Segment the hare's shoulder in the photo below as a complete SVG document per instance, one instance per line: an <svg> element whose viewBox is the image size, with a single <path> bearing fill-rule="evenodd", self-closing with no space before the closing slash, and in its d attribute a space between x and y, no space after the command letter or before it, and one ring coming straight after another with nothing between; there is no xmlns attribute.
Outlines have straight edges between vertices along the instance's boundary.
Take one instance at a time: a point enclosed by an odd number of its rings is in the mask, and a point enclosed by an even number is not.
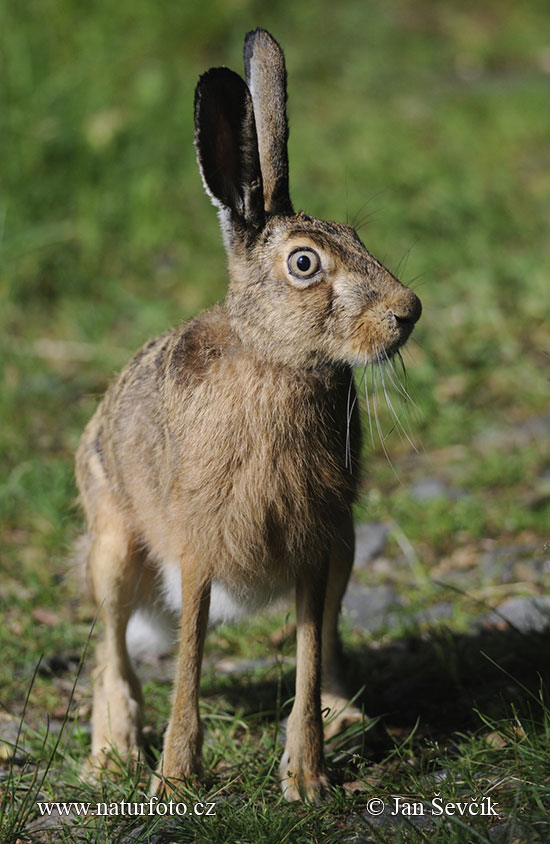
<svg viewBox="0 0 550 844"><path fill-rule="evenodd" d="M218 305L200 314L188 323L173 331L166 339L159 353L159 362L167 382L186 388L197 386L206 376L211 367L215 362L236 352L241 343L231 328L227 313L223 305Z"/></svg>
<svg viewBox="0 0 550 844"><path fill-rule="evenodd" d="M134 395L144 389L148 395L163 391L163 386L177 384L181 387L194 387L203 380L213 362L228 353L230 348L238 345L237 339L231 330L224 306L217 306L200 314L192 320L146 342L133 356L109 388L110 398L120 399L125 393Z"/></svg>

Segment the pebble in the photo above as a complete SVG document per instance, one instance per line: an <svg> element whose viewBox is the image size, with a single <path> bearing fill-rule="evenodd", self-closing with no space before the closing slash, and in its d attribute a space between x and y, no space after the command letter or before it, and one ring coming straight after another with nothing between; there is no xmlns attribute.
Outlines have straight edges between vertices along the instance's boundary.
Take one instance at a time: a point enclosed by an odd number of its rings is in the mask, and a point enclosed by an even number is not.
<svg viewBox="0 0 550 844"><path fill-rule="evenodd" d="M546 414L532 417L518 424L505 428L486 429L475 438L474 444L483 450L489 445L492 450L499 448L504 449L514 447L522 447L532 442L547 442L550 435L550 414Z"/></svg>
<svg viewBox="0 0 550 844"><path fill-rule="evenodd" d="M0 712L0 763L13 758L16 750L16 744L18 736L20 733L20 720L5 712Z"/></svg>
<svg viewBox="0 0 550 844"><path fill-rule="evenodd" d="M368 566L371 561L382 554L384 551L390 530L389 526L383 523L371 522L357 524L355 529L356 539L356 544L354 568L360 570Z"/></svg>
<svg viewBox="0 0 550 844"><path fill-rule="evenodd" d="M536 632L541 632L550 626L550 596L541 596L537 597L513 597L507 600L490 613L482 617L478 623L480 627L504 627L509 626L523 633Z"/></svg>
<svg viewBox="0 0 550 844"><path fill-rule="evenodd" d="M438 477L427 477L412 484L410 488L410 494L413 499L418 502L434 500L434 499L441 498L448 500L456 500L463 495L462 491L456 489Z"/></svg>
<svg viewBox="0 0 550 844"><path fill-rule="evenodd" d="M343 605L353 625L371 632L384 627L389 627L396 623L399 616L399 611L403 606L403 602L398 592L390 586L380 585L367 588L359 584L351 583L344 598Z"/></svg>
<svg viewBox="0 0 550 844"><path fill-rule="evenodd" d="M484 555L481 562L483 573L488 579L501 583L527 581L540 584L550 573L550 548L542 548L534 543L525 545L495 548Z"/></svg>

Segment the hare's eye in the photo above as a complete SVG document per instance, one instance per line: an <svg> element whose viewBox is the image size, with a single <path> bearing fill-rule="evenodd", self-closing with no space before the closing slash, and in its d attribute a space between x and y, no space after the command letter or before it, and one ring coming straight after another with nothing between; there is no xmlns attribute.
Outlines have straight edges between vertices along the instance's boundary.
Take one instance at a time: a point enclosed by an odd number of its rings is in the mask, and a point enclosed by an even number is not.
<svg viewBox="0 0 550 844"><path fill-rule="evenodd" d="M312 249L308 248L294 250L288 258L287 263L289 272L295 277L301 279L308 279L315 275L319 270L321 266L319 255Z"/></svg>

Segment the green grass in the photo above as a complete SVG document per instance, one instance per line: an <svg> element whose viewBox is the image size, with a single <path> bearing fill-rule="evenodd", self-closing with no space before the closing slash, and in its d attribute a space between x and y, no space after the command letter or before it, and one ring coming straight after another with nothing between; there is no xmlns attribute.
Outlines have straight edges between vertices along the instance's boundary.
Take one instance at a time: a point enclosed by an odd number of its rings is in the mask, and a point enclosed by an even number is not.
<svg viewBox="0 0 550 844"><path fill-rule="evenodd" d="M291 186L296 206L318 216L355 222L369 250L418 291L425 310L405 356L415 409L391 389L392 400L421 450L417 455L400 437L381 396L378 409L393 470L377 435L372 444L365 420L367 471L357 517L392 523L388 571L362 575L364 584L390 583L404 598L405 607L397 625L370 635L345 626L351 691L367 684L359 700L385 727L351 737L347 755L328 747L338 786L323 808L282 805L275 776L280 749L276 716L292 696L292 671L268 637L282 620L278 618L215 632L209 639L207 658L272 659L274 666L221 679L207 666L203 679L207 778L197 795L221 794L217 819L187 819L178 831L148 820L144 841L341 841L347 834L382 841L487 841L487 819L369 832L365 814L368 797L400 794L428 800L439 789L450 799L479 792L499 795L509 825L501 840L545 840L549 802L547 636L471 632L471 620L513 594L544 594L548 573L503 584L487 578L479 564L487 549L524 543L542 549L550 539L548 436L531 437L525 423L548 414L550 241L548 235L550 109L548 103L550 17L546 2L427 0L335 4L256 0L212 0L198 9L191 4L59 0L5 1L0 6L0 354L0 417L2 560L0 575L0 707L22 723L21 751L0 762L0 840L29 840L38 791L48 799L96 799L99 792L77 778L88 747L90 655L68 710L69 697L94 614L68 561L81 526L73 477L73 455L81 432L111 377L144 340L224 297L226 273L216 216L201 187L192 144L192 94L199 74L216 63L240 69L242 35L255 25L267 26L284 45L289 69ZM151 673L147 680L149 740L157 749L169 706L170 684ZM410 485L435 475L460 492L456 499L415 500ZM84 841L120 841L133 824L110 818L97 830L84 829ZM141 793L142 781L129 773L103 785L113 800ZM453 613L445 623L417 623L415 611L452 600ZM464 571L459 583L446 582L447 565ZM65 826L57 840L75 840ZM397 563L405 548L409 569ZM341 783L361 783L357 794ZM69 716L55 747L64 712ZM449 771L445 785L434 774Z"/></svg>
<svg viewBox="0 0 550 844"><path fill-rule="evenodd" d="M205 749L206 775L203 783L182 788L176 799L191 808L197 801L215 803L215 817L196 817L190 813L183 823L153 816L136 817L127 809L124 821L115 813L120 802L148 804L146 768L134 772L121 763L121 771L94 785L79 780L79 765L86 751L87 737L72 716L54 728L24 726L11 773L6 776L0 807L2 841L50 840L49 835L26 823L36 814L35 801L68 801L109 804L111 815L76 822L85 841L123 841L139 828L139 840L172 841L340 841L343 834L365 836L374 828L376 841L424 841L427 834L436 841L490 841L486 833L496 825L507 823L505 840L547 841L550 770L547 747L550 730L550 712L544 702L547 694L542 685L531 690L493 659L506 664L505 649L514 654L512 669L527 674L526 667L536 649L548 645L548 636L528 639L494 634L479 643L487 654L482 661L469 643L452 636L434 637L429 643L408 639L409 654L394 645L377 648L369 655L375 685L371 695L387 705L392 695L388 686L407 669L414 679L409 685L402 723L393 722L391 742L357 728L328 744L328 757L335 783L327 803L319 807L289 806L282 800L276 775L280 752L277 717L288 712L287 705L278 712L277 695L289 678L277 668L268 677L265 671L248 678L247 689L233 685L220 692L214 676L206 674L204 690L207 701L202 708L208 738ZM411 825L404 816L399 827L379 827L369 809L372 799L383 798L391 808L398 794L402 801L422 802L431 825L428 829ZM441 797L443 804L480 800L490 796L499 818L431 817L432 800ZM67 820L48 833L57 840L72 841L75 834ZM250 707L265 695L264 685L271 690L272 707L257 715ZM352 651L353 665L366 658L364 651ZM444 701L454 711L436 716ZM456 718L452 736L448 731L449 716ZM406 722L417 707L417 722ZM436 691L426 698L426 684ZM429 733L423 724L432 723Z"/></svg>

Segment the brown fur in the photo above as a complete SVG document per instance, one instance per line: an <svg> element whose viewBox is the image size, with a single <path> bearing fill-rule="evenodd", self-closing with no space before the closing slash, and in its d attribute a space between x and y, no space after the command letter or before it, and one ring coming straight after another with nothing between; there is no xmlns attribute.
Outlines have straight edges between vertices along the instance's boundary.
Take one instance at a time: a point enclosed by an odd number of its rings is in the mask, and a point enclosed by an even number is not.
<svg viewBox="0 0 550 844"><path fill-rule="evenodd" d="M337 623L340 604L352 566L354 542L351 509L358 483L360 430L350 365L374 359L384 350L390 354L405 341L420 313L419 301L369 254L351 227L319 221L302 214L266 214L262 224L259 206L240 200L230 174L224 182L214 159L218 145L205 146L198 128L198 154L207 188L220 206L231 279L226 301L177 329L145 344L113 383L84 432L77 454L77 479L91 537L89 568L93 590L105 623L105 639L98 655L94 695L92 754L101 763L111 743L124 755L138 752L141 717L141 693L126 650L125 633L131 611L159 597L158 577L181 578L181 626L174 700L159 773L166 785L199 772L202 737L198 706L200 668L212 587L220 583L234 599L254 610L295 585L297 606L297 695L290 719L281 776L286 799L316 798L326 782L322 747L321 680L329 707L345 707ZM229 85L234 100L245 99L246 138L232 115L238 145L225 158L238 181L249 164L238 164L239 144L250 144L251 110L248 91L226 71L219 71L223 92ZM202 79L196 120L202 134L216 131L216 107L207 100L219 83L213 70ZM249 61L259 66L275 53L279 57L274 73L281 78L285 60L266 32L248 37ZM289 270L289 255L298 249L319 256L320 270L310 278L297 277ZM254 111L267 109L270 97L255 95ZM250 184L262 184L251 155ZM257 188L244 188L247 197Z"/></svg>

